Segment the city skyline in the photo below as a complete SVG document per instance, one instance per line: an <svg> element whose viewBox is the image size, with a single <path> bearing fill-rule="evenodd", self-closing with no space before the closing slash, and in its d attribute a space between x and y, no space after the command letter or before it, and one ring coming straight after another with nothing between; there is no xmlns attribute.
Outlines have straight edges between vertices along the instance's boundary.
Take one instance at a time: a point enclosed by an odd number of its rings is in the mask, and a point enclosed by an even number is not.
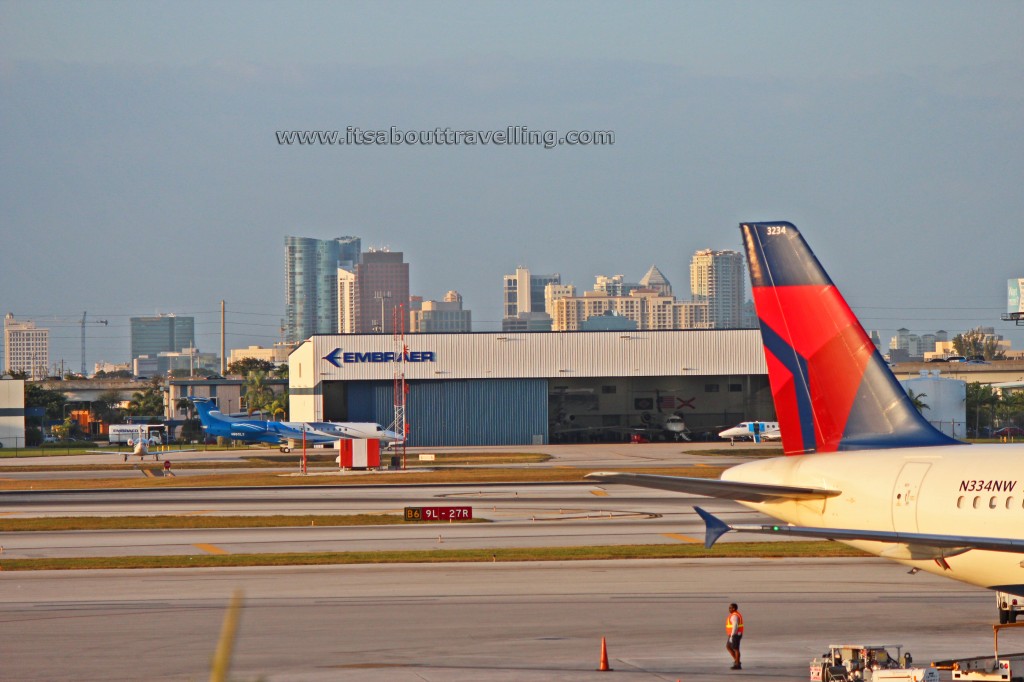
<svg viewBox="0 0 1024 682"><path fill-rule="evenodd" d="M582 297L586 291L596 292L618 282L620 288L624 283L627 288L641 286L644 281L652 277L666 285L670 293L681 304L699 303L700 296L697 292L697 287L706 286L708 268L711 262L723 256L729 261L738 257L740 266L738 271L734 263L730 263L727 275L731 289L742 288L744 302L750 304L746 296L749 291L749 287L746 281L746 266L742 254L729 250L699 248L692 252L687 262L689 269L688 276L682 279L690 283L689 297L680 297L671 293L672 289L671 282L661 271L660 267L655 263L647 268L643 277L630 284L630 277L619 273L611 276L599 273L592 273L589 278L592 282L589 289L567 281L561 288L577 289L575 296ZM178 320L189 324L186 334L193 339L199 336L205 336L208 340L202 347L196 341L196 351L202 351L204 356L211 353L216 354L219 350L220 337L219 333L219 310L206 312L201 314L212 315L215 311L218 317L215 323L218 329L216 333L197 334L194 330L197 325L194 320L195 313L188 315L177 312L158 312L153 316L125 315L113 315L114 318L125 317L130 323L124 338L127 345L127 357L99 357L90 352L87 367L91 375L94 363L121 364L127 362L130 367L132 359L133 326L144 320L162 322ZM285 316L282 314L278 337L268 341L265 335L251 335L228 332L227 346L229 353L234 350L243 350L249 345L257 345L267 349L277 344L283 343L283 337L287 333L284 324ZM880 334L881 341L880 352L886 354L891 343L898 335L909 333L926 339L936 332L935 327L921 327L910 329L901 324L898 328L894 328L892 334L884 333L875 328L865 326L865 331L872 336ZM76 361L81 356L56 355L52 348L54 344L50 343L49 368L59 367L63 366L65 372L76 372ZM946 333L950 340L959 333L978 328L992 328L994 333L1012 344L1013 340L1012 334L1007 334L1005 327L1001 328L998 321L991 324L982 324L971 327L959 328ZM535 295L539 282L546 282L552 278L562 279L560 274L532 275L529 268L521 265L514 269L515 274L523 273L531 280L538 280L530 283ZM501 331L504 318L485 320L482 324L473 319L472 332L488 332ZM404 253L392 251L372 249L366 253L377 254L384 259L400 263L408 272L410 263L403 261ZM340 241L354 242L357 249L361 237L345 237L321 240L306 238L302 239L315 251L317 246L314 242L323 244ZM79 339L80 321L61 320L57 328L64 330L74 328L75 350ZM36 328L46 331L47 340L54 338L51 329L44 324L39 324L36 320L14 316L19 324L33 324ZM508 280L517 276L505 274L502 278L505 283L504 288L507 294ZM410 291L410 297L430 301L424 296ZM410 319L405 319L407 333L413 333ZM66 342L64 346L69 349L70 336L56 337ZM349 261L341 261L347 269L350 265L354 271L357 266ZM231 341L232 337L239 339L248 339L255 338L259 341ZM356 330L349 333L377 333L374 331ZM700 329L706 327L696 325L682 328ZM540 307L544 308L544 297L539 297ZM107 338L111 338L104 333L108 325L104 325L104 330L98 331ZM95 331L90 327L86 327L87 334ZM1021 350L1020 345L1014 345L1012 350ZM453 289L449 289L447 294L458 293ZM463 305L459 294L459 307ZM371 317L374 322L379 314ZM391 333L389 321L387 333ZM229 307L228 319L232 312ZM215 324L208 321L207 326ZM380 304L378 299L373 305ZM746 323L741 320L740 326ZM336 268L339 273L342 268ZM117 330L116 322L113 326Z"/></svg>
<svg viewBox="0 0 1024 682"><path fill-rule="evenodd" d="M359 233L367 247L401 249L412 264L410 292L431 300L458 289L478 328L496 328L501 318L500 277L520 263L588 289L594 274L641 276L653 262L678 289L686 279L686 261L696 249L738 250L740 221L789 219L810 237L865 328L889 339L900 326L917 333L991 326L1022 348L1024 329L1001 321L1008 279L1024 276L1018 250L1024 167L1020 83L1024 69L1016 28L1024 22L1024 5L998 2L810 3L513 3L409 2L280 5L256 3L74 3L61 6L6 0L0 3L0 196L9 243L0 254L0 307L50 330L51 360L78 369L81 311L111 324L87 328L87 366L127 355L128 318L166 312L196 317L196 345L205 352L219 347L219 302L227 301L228 346L272 345L285 318L280 240L290 233L325 239ZM348 130L477 131L492 137L510 130L613 132L613 144L539 146L500 144L305 145L278 143L279 131Z"/></svg>

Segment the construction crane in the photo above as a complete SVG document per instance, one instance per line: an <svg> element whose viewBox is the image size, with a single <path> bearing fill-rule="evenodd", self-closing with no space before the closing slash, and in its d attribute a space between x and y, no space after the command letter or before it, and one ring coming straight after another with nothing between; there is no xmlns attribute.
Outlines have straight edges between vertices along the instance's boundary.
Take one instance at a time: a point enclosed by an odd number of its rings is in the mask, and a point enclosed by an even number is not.
<svg viewBox="0 0 1024 682"><path fill-rule="evenodd" d="M81 320L81 373L84 378L86 375L86 335L85 328L87 320L87 311L84 311ZM93 320L89 322L97 324L108 325L108 320Z"/></svg>

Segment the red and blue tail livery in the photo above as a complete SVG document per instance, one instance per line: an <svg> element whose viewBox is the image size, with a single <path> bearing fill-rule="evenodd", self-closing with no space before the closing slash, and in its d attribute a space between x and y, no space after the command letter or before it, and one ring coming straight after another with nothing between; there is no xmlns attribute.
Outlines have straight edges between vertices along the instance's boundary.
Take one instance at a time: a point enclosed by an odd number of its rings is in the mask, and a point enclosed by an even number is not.
<svg viewBox="0 0 1024 682"><path fill-rule="evenodd" d="M919 413L792 222L741 223L745 252L749 267L755 308L759 319L771 387L786 455L869 449L954 444L959 443L931 426Z"/></svg>

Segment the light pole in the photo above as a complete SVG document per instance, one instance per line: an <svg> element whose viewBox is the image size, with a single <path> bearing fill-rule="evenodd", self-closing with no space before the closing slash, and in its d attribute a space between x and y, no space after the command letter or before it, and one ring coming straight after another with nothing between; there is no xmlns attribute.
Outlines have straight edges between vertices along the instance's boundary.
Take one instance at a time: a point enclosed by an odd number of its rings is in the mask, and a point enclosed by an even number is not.
<svg viewBox="0 0 1024 682"><path fill-rule="evenodd" d="M393 297L391 291L376 291L373 298L380 300L381 306L381 314L379 330L381 334L385 334L385 302Z"/></svg>

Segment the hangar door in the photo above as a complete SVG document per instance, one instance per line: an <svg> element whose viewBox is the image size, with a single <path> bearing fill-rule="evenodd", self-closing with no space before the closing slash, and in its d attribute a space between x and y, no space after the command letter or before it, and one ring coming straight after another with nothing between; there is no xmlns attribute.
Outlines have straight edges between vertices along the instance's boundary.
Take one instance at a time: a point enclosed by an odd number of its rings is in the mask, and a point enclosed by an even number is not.
<svg viewBox="0 0 1024 682"><path fill-rule="evenodd" d="M517 379L513 380L455 380L410 382L406 409L410 446L519 445L548 442L548 387L545 379ZM332 382L324 386L324 416L330 420L376 422L388 427L393 421L393 383L388 382Z"/></svg>

